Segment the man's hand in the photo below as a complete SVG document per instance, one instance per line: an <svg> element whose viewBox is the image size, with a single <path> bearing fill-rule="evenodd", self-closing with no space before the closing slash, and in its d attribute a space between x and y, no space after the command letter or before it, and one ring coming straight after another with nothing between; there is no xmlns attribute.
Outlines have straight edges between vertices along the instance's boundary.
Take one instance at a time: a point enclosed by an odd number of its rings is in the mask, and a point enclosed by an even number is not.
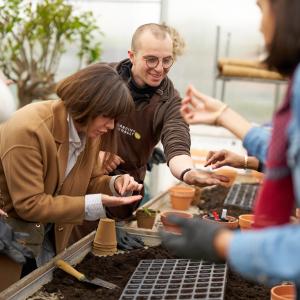
<svg viewBox="0 0 300 300"><path fill-rule="evenodd" d="M118 248L122 250L130 250L134 249L143 248L144 246L144 245L143 241L139 238L132 235L131 235L121 228L116 227L116 231L117 243Z"/></svg>
<svg viewBox="0 0 300 300"><path fill-rule="evenodd" d="M25 239L28 235L29 234L14 232L12 228L9 224L5 223L0 217L0 253L2 253L6 255L16 262L21 264L25 263L26 259L25 257L29 257L32 258L33 254L31 250L19 243L18 244L18 240L21 241Z"/></svg>
<svg viewBox="0 0 300 300"><path fill-rule="evenodd" d="M202 259L214 262L220 262L224 260L226 255L232 233L219 224L203 220L198 218L188 219L175 216L168 217L169 222L177 225L181 228L182 234L178 235L165 232L160 232L162 239L162 243L173 253L179 257L195 259ZM223 233L227 237L221 241L218 237L222 237ZM226 243L222 242L226 239Z"/></svg>
<svg viewBox="0 0 300 300"><path fill-rule="evenodd" d="M104 163L103 167L102 167L104 174L108 174L115 170L118 166L119 164L124 163L124 160L119 156L115 154L108 154L107 152L101 151L99 153L99 158L102 163L106 160L106 156L109 155L110 155L109 160L108 162Z"/></svg>
<svg viewBox="0 0 300 300"><path fill-rule="evenodd" d="M125 174L117 177L114 184L115 186L115 190L121 195L123 195L128 192L141 191L143 187L143 185L135 181L133 177L127 174Z"/></svg>
<svg viewBox="0 0 300 300"><path fill-rule="evenodd" d="M229 178L225 176L212 173L204 172L192 169L184 174L183 179L183 181L187 184L191 185L195 185L199 187L202 187L214 185L220 185L225 186L229 182Z"/></svg>

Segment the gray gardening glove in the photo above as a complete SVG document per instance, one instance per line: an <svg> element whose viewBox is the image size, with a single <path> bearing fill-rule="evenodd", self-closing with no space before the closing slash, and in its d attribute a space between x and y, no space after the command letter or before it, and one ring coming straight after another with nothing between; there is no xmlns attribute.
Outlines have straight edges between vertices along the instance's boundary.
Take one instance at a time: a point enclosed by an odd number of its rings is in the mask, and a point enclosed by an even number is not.
<svg viewBox="0 0 300 300"><path fill-rule="evenodd" d="M29 257L32 258L33 254L31 250L17 242L17 240L21 240L27 237L29 235L24 233L14 232L11 226L5 222L0 218L0 253L7 255L9 257L16 262L21 264L25 263L26 259L25 257Z"/></svg>
<svg viewBox="0 0 300 300"><path fill-rule="evenodd" d="M162 239L162 243L173 253L179 257L189 258L194 259L203 259L212 262L220 262L222 261L220 257L218 257L213 245L214 238L220 229L224 229L224 227L215 223L205 221L199 218L195 218L191 219L181 218L177 216L170 216L167 220L171 223L178 225L182 231L182 235L173 234L165 232L160 232Z"/></svg>
<svg viewBox="0 0 300 300"><path fill-rule="evenodd" d="M126 231L121 228L119 228L117 227L116 229L117 245L119 249L124 250L130 250L134 249L143 248L144 246L144 242L139 238L127 233Z"/></svg>

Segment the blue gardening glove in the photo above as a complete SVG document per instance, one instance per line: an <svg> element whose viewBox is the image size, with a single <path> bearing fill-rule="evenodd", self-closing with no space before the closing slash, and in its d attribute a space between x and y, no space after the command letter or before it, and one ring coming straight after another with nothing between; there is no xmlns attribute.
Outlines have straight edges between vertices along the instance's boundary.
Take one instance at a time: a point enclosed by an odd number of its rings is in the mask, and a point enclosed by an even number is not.
<svg viewBox="0 0 300 300"><path fill-rule="evenodd" d="M23 240L29 235L25 233L14 232L11 226L5 222L0 218L0 253L7 255L9 257L16 262L22 264L26 262L26 257L28 257L33 258L33 254L31 250L16 241L19 240Z"/></svg>
<svg viewBox="0 0 300 300"><path fill-rule="evenodd" d="M127 233L126 231L121 228L119 228L117 227L116 229L117 245L119 249L124 250L131 250L141 248L145 247L144 246L144 242L139 238Z"/></svg>
<svg viewBox="0 0 300 300"><path fill-rule="evenodd" d="M213 243L215 236L220 229L224 230L224 227L218 224L206 221L199 218L195 218L191 219L181 218L177 216L170 216L167 220L171 223L178 225L181 228L182 234L178 235L165 232L159 232L162 238L162 242L164 246L178 257L181 257L195 259L203 259L212 262L221 262L222 260L217 254L214 248Z"/></svg>

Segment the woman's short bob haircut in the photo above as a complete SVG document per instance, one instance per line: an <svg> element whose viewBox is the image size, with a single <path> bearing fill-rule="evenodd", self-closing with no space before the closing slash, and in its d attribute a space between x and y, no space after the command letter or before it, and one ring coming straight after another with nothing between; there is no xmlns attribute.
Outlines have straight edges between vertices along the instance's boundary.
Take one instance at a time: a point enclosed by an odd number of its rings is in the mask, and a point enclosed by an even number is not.
<svg viewBox="0 0 300 300"><path fill-rule="evenodd" d="M73 120L81 125L87 125L89 121L98 116L103 116L115 119L124 114L128 114L133 109L134 105L132 97L125 83L116 71L108 65L103 63L97 63L84 68L62 80L58 85L56 91L57 94L64 103Z"/></svg>
<svg viewBox="0 0 300 300"><path fill-rule="evenodd" d="M269 54L266 62L271 69L275 69L284 75L291 76L300 61L300 22L299 18L300 12L300 0L267 0L269 1L275 17L275 33L271 44L267 45Z"/></svg>

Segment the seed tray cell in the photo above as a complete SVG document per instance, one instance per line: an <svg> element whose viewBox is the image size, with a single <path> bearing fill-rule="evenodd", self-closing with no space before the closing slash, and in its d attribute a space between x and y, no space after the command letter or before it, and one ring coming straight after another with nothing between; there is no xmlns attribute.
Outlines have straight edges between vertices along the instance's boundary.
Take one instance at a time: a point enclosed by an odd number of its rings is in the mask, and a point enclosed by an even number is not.
<svg viewBox="0 0 300 300"><path fill-rule="evenodd" d="M251 211L252 210L254 201L258 190L260 185L259 184L243 183L233 184L229 191L224 202L224 206L232 206Z"/></svg>
<svg viewBox="0 0 300 300"><path fill-rule="evenodd" d="M227 271L227 264L212 264L205 261L199 261L184 259L160 259L158 260L142 260L137 267L127 284L119 300L137 300L172 299L214 299L219 300L224 299L225 286Z"/></svg>

